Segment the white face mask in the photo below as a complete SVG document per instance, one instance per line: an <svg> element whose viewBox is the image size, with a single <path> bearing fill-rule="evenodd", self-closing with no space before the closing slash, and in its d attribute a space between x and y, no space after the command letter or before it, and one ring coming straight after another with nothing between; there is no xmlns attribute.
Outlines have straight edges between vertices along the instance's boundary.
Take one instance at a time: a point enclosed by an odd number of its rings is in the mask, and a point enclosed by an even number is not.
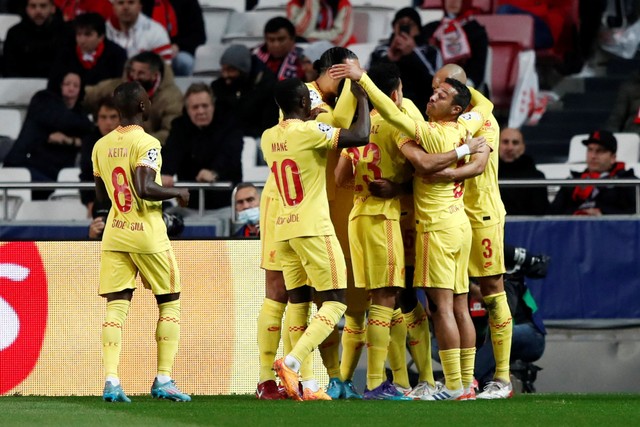
<svg viewBox="0 0 640 427"><path fill-rule="evenodd" d="M237 213L237 222L242 223L250 224L254 225L259 223L260 212L259 211L259 207L249 208L244 210Z"/></svg>

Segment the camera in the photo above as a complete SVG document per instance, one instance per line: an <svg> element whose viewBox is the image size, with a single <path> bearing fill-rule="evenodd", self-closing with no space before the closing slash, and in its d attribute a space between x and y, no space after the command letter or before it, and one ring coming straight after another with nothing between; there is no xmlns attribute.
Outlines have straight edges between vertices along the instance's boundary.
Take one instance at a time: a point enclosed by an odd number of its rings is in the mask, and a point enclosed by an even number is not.
<svg viewBox="0 0 640 427"><path fill-rule="evenodd" d="M184 220L182 216L174 213L163 212L162 217L167 229L167 233L169 237L175 237L180 235L183 231L185 226L184 224Z"/></svg>

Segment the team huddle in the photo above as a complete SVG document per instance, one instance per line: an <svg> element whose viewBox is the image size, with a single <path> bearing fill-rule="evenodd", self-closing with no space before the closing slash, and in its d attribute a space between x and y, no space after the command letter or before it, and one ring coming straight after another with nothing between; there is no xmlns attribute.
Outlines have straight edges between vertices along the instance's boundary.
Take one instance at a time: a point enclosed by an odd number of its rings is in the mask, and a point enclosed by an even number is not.
<svg viewBox="0 0 640 427"><path fill-rule="evenodd" d="M499 127L492 113L493 104L480 93L467 86L463 69L449 64L437 72L433 81L434 93L426 107L427 122L411 100L403 99L399 70L392 64L381 64L364 73L353 53L341 47L327 50L316 64L320 74L316 81L306 84L296 79L283 80L276 88L276 100L281 110L281 122L262 134L261 145L270 173L261 198L262 267L266 272L266 296L258 318L258 345L260 353L260 375L256 395L260 399L328 400L342 398L362 398L370 400L463 400L509 398L513 393L508 372L512 326L502 278L504 272L503 235L505 212L499 194L497 178L497 149ZM487 309L496 365L495 377L477 396L474 385L475 331L468 309L469 276L479 283ZM445 381L434 381L427 310L433 322ZM325 392L314 378L310 354L318 347L330 380ZM367 376L364 394L359 394L351 381L362 350L367 347ZM406 342L419 373L419 384L410 387L405 358ZM426 309L416 298L416 288L424 288L428 302ZM281 338L285 356L274 361ZM317 314L308 321L312 301L318 305ZM388 360L394 380L386 380L385 366ZM341 340L336 326L344 315L345 319Z"/></svg>

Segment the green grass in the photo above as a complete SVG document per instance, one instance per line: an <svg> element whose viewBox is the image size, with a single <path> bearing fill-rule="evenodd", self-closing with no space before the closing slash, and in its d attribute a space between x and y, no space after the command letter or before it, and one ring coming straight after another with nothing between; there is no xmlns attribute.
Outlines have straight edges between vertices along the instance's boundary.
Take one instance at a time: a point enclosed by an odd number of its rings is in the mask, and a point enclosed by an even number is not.
<svg viewBox="0 0 640 427"><path fill-rule="evenodd" d="M548 427L563 426L627 426L640 425L640 394L532 394L516 396L511 400L463 402L428 402L346 401L322 402L258 401L252 396L194 396L192 402L186 403L153 400L148 396L132 396L133 404L105 403L98 397L66 397L10 396L0 397L0 426L109 426L113 427L144 426L201 426L205 425L226 426L327 426L405 426L409 427L431 425L438 427L447 426L515 426L519 427L540 426Z"/></svg>

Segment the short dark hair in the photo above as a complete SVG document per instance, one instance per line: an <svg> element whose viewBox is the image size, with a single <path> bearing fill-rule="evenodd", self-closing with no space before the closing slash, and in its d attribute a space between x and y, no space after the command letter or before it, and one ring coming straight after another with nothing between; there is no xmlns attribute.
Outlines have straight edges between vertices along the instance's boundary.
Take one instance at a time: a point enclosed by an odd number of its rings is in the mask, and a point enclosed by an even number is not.
<svg viewBox="0 0 640 427"><path fill-rule="evenodd" d="M290 20L285 17L281 16L276 17L272 18L265 24L264 30L264 34L270 33L274 33L278 31L283 28L287 31L291 38L295 39L296 35L295 28L293 24Z"/></svg>
<svg viewBox="0 0 640 427"><path fill-rule="evenodd" d="M115 88L113 95L113 99L115 107L123 118L131 118L135 116L139 113L139 104L142 98L142 94L147 92L138 82L134 81L135 82L128 82L122 83Z"/></svg>
<svg viewBox="0 0 640 427"><path fill-rule="evenodd" d="M401 79L400 78L400 70L396 64L389 62L380 62L371 66L370 70L368 71L368 75L377 87L388 96L399 87Z"/></svg>
<svg viewBox="0 0 640 427"><path fill-rule="evenodd" d="M471 94L469 90L466 85L459 81L451 78L446 78L445 82L451 85L458 93L453 97L453 103L461 107L463 112L468 106L471 100Z"/></svg>
<svg viewBox="0 0 640 427"><path fill-rule="evenodd" d="M137 54L130 59L130 62L138 62L146 64L150 66L151 71L156 72L160 72L161 77L164 77L164 62L161 56L151 51L144 51Z"/></svg>
<svg viewBox="0 0 640 427"><path fill-rule="evenodd" d="M352 51L346 48L342 47L334 47L325 51L318 60L315 61L313 65L314 69L320 74L324 73L327 69L328 70L331 66L343 63L347 59L358 59L357 55Z"/></svg>
<svg viewBox="0 0 640 427"><path fill-rule="evenodd" d="M258 189L253 183L249 182L241 182L237 184L235 188L236 192L239 190L246 188L252 188L258 191Z"/></svg>
<svg viewBox="0 0 640 427"><path fill-rule="evenodd" d="M275 87L275 99L277 104L285 115L290 113L298 107L303 96L304 96L305 90L308 94L308 90L305 84L299 78L290 78L278 82Z"/></svg>
<svg viewBox="0 0 640 427"><path fill-rule="evenodd" d="M105 96L98 101L97 107L95 111L94 116L96 120L99 112L101 108L105 108L114 110L118 110L115 104L112 96Z"/></svg>
<svg viewBox="0 0 640 427"><path fill-rule="evenodd" d="M106 29L105 20L100 14L93 12L89 12L78 15L73 22L73 26L75 31L82 29L95 30L99 36L104 36Z"/></svg>

